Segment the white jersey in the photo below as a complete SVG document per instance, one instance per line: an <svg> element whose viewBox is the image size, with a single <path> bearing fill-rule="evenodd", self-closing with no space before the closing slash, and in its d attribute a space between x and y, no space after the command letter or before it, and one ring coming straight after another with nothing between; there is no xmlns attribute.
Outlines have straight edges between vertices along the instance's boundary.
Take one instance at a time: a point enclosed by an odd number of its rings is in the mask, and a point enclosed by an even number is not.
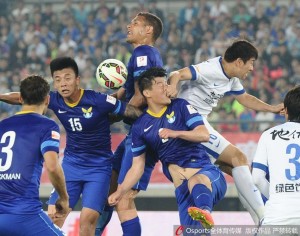
<svg viewBox="0 0 300 236"><path fill-rule="evenodd" d="M268 225L298 225L300 222L300 124L293 122L287 122L285 123L274 127L264 132L260 138L255 156L253 162L253 168L257 168L269 173L270 184L269 193L269 199L266 204L263 224Z"/></svg>
<svg viewBox="0 0 300 236"><path fill-rule="evenodd" d="M182 98L186 100L196 108L201 115L206 116L212 111L213 107L217 106L218 102L225 94L229 93L235 95L243 94L245 91L242 85L237 77L230 78L226 75L222 66L222 57L216 57L203 62L189 67L191 71L192 75L192 80L182 82L178 95L178 97Z"/></svg>

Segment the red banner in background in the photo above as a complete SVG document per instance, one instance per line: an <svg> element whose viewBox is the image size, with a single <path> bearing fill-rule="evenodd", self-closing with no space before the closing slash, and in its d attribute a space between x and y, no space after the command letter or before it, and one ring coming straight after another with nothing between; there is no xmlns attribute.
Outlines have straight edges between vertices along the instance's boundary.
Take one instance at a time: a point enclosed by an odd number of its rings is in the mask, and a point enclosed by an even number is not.
<svg viewBox="0 0 300 236"><path fill-rule="evenodd" d="M251 163L255 153L257 145L260 135L260 133L223 133L223 136L233 144L243 151L248 158L250 164ZM169 180L163 175L161 163L159 161L156 165L152 175L150 183L155 184L162 184L169 183ZM112 150L115 151L120 142L125 138L125 134L112 134ZM49 179L45 170L43 172L41 179L41 184L50 184ZM65 145L66 139L65 135L61 135L61 142L60 155L62 156ZM227 182L232 183L233 181L230 176L226 176Z"/></svg>

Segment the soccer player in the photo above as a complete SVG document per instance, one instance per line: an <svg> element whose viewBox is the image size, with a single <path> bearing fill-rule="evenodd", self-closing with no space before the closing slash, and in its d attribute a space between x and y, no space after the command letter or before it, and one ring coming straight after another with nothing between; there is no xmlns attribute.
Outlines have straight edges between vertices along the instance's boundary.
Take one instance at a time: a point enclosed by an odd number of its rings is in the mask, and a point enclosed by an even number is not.
<svg viewBox="0 0 300 236"><path fill-rule="evenodd" d="M265 214L261 225L299 225L300 219L300 161L299 163L300 152L300 85L289 91L286 95L284 100L284 104L286 123L270 128L261 135L254 158L252 175L255 183L259 190L269 199L266 203L265 208ZM266 179L269 174L270 182Z"/></svg>
<svg viewBox="0 0 300 236"><path fill-rule="evenodd" d="M21 235L44 235L51 236L64 234L58 227L53 224L51 220L43 211L39 196L40 179L44 162L51 182L58 193L59 197L56 203L56 211L55 218L65 217L69 209L69 197L67 193L64 174L58 159L59 145L60 137L58 125L52 120L43 115L49 103L49 93L50 87L46 80L39 76L32 75L21 81L20 87L22 108L20 112L0 122L0 199L0 231L2 236Z"/></svg>
<svg viewBox="0 0 300 236"><path fill-rule="evenodd" d="M195 107L199 113L203 116L204 122L210 133L210 141L203 143L208 153L218 160L217 163L225 163L225 165L220 165L221 170L227 166L232 167L232 175L239 193L240 199L251 215L255 223L258 224L258 219L262 219L264 206L259 192L255 186L252 179L246 156L219 133L207 122L206 118L222 97L226 94L230 94L234 95L238 102L244 106L259 111L266 111L276 113L283 111L283 104L272 106L249 94L245 91L240 81L246 79L248 73L253 71L254 63L258 56L258 51L250 42L241 39L235 41L232 45L227 48L223 57L220 56L195 65L190 66L174 72L170 75L169 79L168 96L175 97L177 93L177 86L179 81L184 81L181 85L179 90L178 97L186 99L189 103Z"/></svg>
<svg viewBox="0 0 300 236"><path fill-rule="evenodd" d="M226 182L224 177L220 170L215 166L211 164L209 157L201 143L209 141L209 133L204 124L202 117L188 102L183 99L175 99L171 100L166 94L166 71L161 68L151 68L142 74L138 81L138 85L141 92L147 101L148 107L142 116L133 124L132 131L132 141L133 163L124 180L118 187L116 192L109 196L109 203L113 205L119 202L134 185L138 182L144 171L146 160L151 157L146 155L146 148L151 148L162 163L165 175L169 180L173 182L176 189L175 193L179 208L180 222L183 225L200 225L200 222L204 228L209 228L213 227L214 223L210 213L214 204L223 198L226 191Z"/></svg>
<svg viewBox="0 0 300 236"><path fill-rule="evenodd" d="M119 89L116 95L119 99L123 97L125 92L125 100L136 107L145 107L145 102L143 96L141 95L137 86L137 80L140 74L149 68L154 67L162 67L163 65L162 59L160 53L154 46L156 41L163 31L163 25L160 18L148 12L139 12L127 27L127 41L135 48L127 66L128 74L126 82L123 88ZM133 189L126 194L116 206L116 210L121 223L124 236L137 236L141 235L141 228L136 208L134 203L134 199L140 190L146 190L155 163L154 159L146 163L144 174L137 185L133 186ZM114 172L113 176L119 174L118 183L122 183L123 180L132 163L131 138L132 140L131 130L117 149L114 156ZM102 231L109 220L109 216L106 222L99 222ZM107 210L111 212L106 214L111 217L112 208L107 207ZM131 124L131 122L127 120L124 122ZM116 188L112 185L112 191ZM104 219L103 217L100 221Z"/></svg>
<svg viewBox="0 0 300 236"><path fill-rule="evenodd" d="M81 194L82 196L82 208L80 216L80 235L85 236L94 235L96 226L97 220L103 209L107 200L112 169L112 162L113 158L111 148L109 114L124 115L133 119L140 115L139 111L132 106L124 103L111 96L90 90L84 90L80 88L80 78L77 64L72 58L66 57L62 57L51 60L50 68L54 83L54 87L58 92L50 92L50 98L49 107L56 115L66 130L67 140L62 164L65 174L70 207L74 208ZM56 190L50 195L48 213L51 217L55 211L54 205L58 198ZM18 103L18 93L10 93L8 94L0 95L0 100ZM54 222L59 226L63 225L65 219L60 218L59 220L53 218Z"/></svg>

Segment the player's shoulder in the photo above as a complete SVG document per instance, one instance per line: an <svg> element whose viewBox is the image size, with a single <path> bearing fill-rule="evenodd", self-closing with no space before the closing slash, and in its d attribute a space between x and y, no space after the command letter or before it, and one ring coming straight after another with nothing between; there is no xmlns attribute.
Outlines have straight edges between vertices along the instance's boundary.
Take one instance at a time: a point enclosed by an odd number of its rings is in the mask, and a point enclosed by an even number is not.
<svg viewBox="0 0 300 236"><path fill-rule="evenodd" d="M173 98L175 99L171 99L171 103L170 106L175 107L179 108L177 107L180 106L182 104L188 104L188 103L185 99L181 98Z"/></svg>

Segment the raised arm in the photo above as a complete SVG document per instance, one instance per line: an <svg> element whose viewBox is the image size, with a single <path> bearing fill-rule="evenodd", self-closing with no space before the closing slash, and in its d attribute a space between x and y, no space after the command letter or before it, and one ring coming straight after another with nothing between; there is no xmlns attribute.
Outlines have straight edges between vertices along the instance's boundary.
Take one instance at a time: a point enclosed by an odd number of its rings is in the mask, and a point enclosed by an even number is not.
<svg viewBox="0 0 300 236"><path fill-rule="evenodd" d="M146 106L146 101L142 94L141 93L138 87L138 85L137 81L135 81L134 86L135 93L134 94L132 98L130 99L129 104L139 108L142 108Z"/></svg>
<svg viewBox="0 0 300 236"><path fill-rule="evenodd" d="M0 101L10 104L15 105L21 105L20 98L20 93L18 92L9 92L11 93L0 94Z"/></svg>
<svg viewBox="0 0 300 236"><path fill-rule="evenodd" d="M57 217L62 217L67 214L68 214L69 210L69 197L66 188L65 177L61 166L58 159L58 154L53 151L49 151L44 154L45 166L46 169L48 173L49 178L53 186L57 192L59 196L59 198L56 203L56 207Z"/></svg>
<svg viewBox="0 0 300 236"><path fill-rule="evenodd" d="M179 82L179 81L190 80L192 79L192 74L189 68L187 67L184 68L177 71L171 72L171 73L168 79L168 83L169 85L167 89L167 95L170 97L176 97L178 92L177 86Z"/></svg>
<svg viewBox="0 0 300 236"><path fill-rule="evenodd" d="M139 156L133 158L133 162L131 167L127 173L123 182L118 187L116 191L110 195L108 199L108 203L111 205L116 205L125 194L138 182L142 175L144 171L145 163L145 153L144 153Z"/></svg>
<svg viewBox="0 0 300 236"><path fill-rule="evenodd" d="M274 105L270 105L255 97L247 93L244 93L235 97L239 103L248 108L258 111L265 111L275 113L279 113L283 114L284 112L284 107L283 103L273 106Z"/></svg>

